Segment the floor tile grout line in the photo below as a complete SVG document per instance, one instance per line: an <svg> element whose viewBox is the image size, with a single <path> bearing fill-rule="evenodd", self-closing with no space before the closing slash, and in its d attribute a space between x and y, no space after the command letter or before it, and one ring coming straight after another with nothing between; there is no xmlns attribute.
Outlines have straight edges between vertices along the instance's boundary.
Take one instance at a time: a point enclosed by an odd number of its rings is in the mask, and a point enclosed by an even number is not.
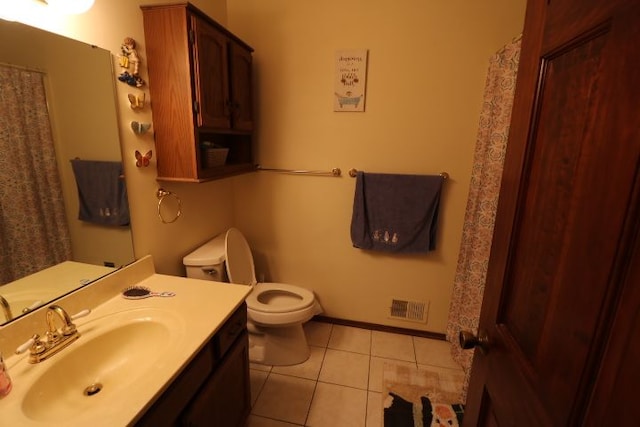
<svg viewBox="0 0 640 427"><path fill-rule="evenodd" d="M366 355L371 355L371 353L360 352L351 350L341 349L342 348L327 347L328 350L342 351L345 352L357 354Z"/></svg>
<svg viewBox="0 0 640 427"><path fill-rule="evenodd" d="M269 417L268 416L251 414L254 417L272 420L281 423L287 423L295 426L304 427L305 425L306 424L302 424L294 423L289 421L285 421L277 418Z"/></svg>
<svg viewBox="0 0 640 427"><path fill-rule="evenodd" d="M307 425L307 421L308 421L311 410L315 396L318 384L318 383L317 379L314 383L314 387L313 391L311 395L311 398L309 402L309 406L308 406L303 424L305 426Z"/></svg>
<svg viewBox="0 0 640 427"><path fill-rule="evenodd" d="M317 377L314 383L314 387L309 404L303 425L306 426L308 421L311 410L319 381L318 381L326 355L326 347L323 353L322 360L320 364L320 368L318 371Z"/></svg>
<svg viewBox="0 0 640 427"><path fill-rule="evenodd" d="M417 368L418 362L417 350L416 349L415 337L412 336L411 339L414 356L414 360Z"/></svg>
<svg viewBox="0 0 640 427"><path fill-rule="evenodd" d="M406 362L413 363L417 364L417 361L415 359L415 354L413 360L402 359L386 356L375 355L370 352L368 353L358 352L350 350L339 349L335 348L327 347L327 350L340 351L354 354L365 355L369 355L370 357L374 357L378 358L398 361L402 362Z"/></svg>
<svg viewBox="0 0 640 427"><path fill-rule="evenodd" d="M379 393L379 391L368 389L370 388L362 388L354 386L335 383L326 381L318 380L317 383L328 384L326 385L331 385L348 388L353 390L369 392L375 392Z"/></svg>
<svg viewBox="0 0 640 427"><path fill-rule="evenodd" d="M365 427L367 423L367 416L369 408L369 393L371 386L371 374L373 358L373 331L370 331L369 338L369 361L367 375L367 388L365 397L366 397L365 405L364 420Z"/></svg>
<svg viewBox="0 0 640 427"><path fill-rule="evenodd" d="M266 385L268 379L271 373L272 372L268 371L264 381L263 381L259 391L251 405L250 415L251 413L252 415L254 407L253 409L254 404L258 402L258 400L264 389Z"/></svg>

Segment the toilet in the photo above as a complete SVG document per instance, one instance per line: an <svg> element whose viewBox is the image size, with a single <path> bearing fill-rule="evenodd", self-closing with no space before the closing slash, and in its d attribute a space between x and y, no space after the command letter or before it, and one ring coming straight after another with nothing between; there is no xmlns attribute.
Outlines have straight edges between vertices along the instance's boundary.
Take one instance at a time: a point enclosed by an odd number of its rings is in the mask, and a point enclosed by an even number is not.
<svg viewBox="0 0 640 427"><path fill-rule="evenodd" d="M189 278L220 281L238 285L252 286L253 290L246 298L249 336L249 359L253 362L277 366L299 364L308 359L310 352L302 325L316 315L322 313L322 309L313 292L299 286L277 283L257 283L253 257L247 241L238 229L230 228L227 232L217 236L182 259Z"/></svg>

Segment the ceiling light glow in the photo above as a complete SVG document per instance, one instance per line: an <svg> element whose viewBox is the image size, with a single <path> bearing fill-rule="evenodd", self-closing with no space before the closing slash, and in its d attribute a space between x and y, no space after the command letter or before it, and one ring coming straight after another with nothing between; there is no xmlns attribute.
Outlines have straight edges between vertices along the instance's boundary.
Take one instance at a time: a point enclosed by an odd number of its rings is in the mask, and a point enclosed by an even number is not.
<svg viewBox="0 0 640 427"><path fill-rule="evenodd" d="M45 0L46 3L52 8L59 12L67 14L81 14L86 12L94 5L94 0Z"/></svg>

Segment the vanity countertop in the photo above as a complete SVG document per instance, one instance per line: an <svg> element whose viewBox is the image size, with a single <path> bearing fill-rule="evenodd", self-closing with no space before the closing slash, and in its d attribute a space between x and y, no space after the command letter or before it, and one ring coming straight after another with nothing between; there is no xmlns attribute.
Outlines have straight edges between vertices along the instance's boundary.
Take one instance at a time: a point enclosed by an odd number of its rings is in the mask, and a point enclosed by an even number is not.
<svg viewBox="0 0 640 427"><path fill-rule="evenodd" d="M96 425L125 426L135 422L208 341L242 303L250 291L249 287L233 285L223 283L156 274L152 274L137 283L156 292L168 291L175 292L175 297L153 297L136 300L125 299L119 294L94 307L89 315L74 321L81 336L77 341L49 359L37 364L27 364L27 354L14 355L6 359L9 373L13 380L13 389L10 394L0 401L0 411L3 425L38 426L77 426ZM149 374L127 386L126 391L121 393L109 393L107 384L102 393L82 399L97 399L96 403L78 411L72 418L56 419L54 406L51 420L33 419L25 414L23 402L33 383L83 340L93 339L93 326L102 319L117 313L139 310L171 313L172 323L177 329L177 338L172 340L170 348L156 361ZM63 395L58 397L61 405L68 405L72 402ZM44 323L32 333L42 334L47 327ZM65 308L65 300L55 302ZM127 346L127 342L123 339L122 346Z"/></svg>

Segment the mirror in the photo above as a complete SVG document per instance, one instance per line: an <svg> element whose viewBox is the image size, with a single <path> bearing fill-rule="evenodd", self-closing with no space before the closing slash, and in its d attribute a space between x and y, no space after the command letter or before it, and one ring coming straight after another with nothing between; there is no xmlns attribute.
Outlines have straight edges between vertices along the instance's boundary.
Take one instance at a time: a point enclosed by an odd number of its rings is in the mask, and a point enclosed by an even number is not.
<svg viewBox="0 0 640 427"><path fill-rule="evenodd" d="M64 207L56 224L61 227L65 217L69 232L65 242L71 241L62 262L50 261L56 259L52 254L42 266L34 267L29 256L13 256L22 264L17 268L13 265L0 265L3 270L13 269L17 271L7 280L0 281L0 325L7 322L7 317L16 318L23 313L51 301L99 278L135 260L130 225L103 225L79 220L79 196L71 160L76 159L122 162L115 92L115 78L111 52L19 23L0 20L0 67L24 70L42 75L47 104L42 107L48 112L51 138L55 152L51 169L57 168L63 201ZM20 218L6 219L9 204L14 204L5 191L0 191L0 228L10 222L37 224L39 220L29 216L27 208L19 211ZM2 247L10 244L5 240L26 237L29 232L8 234L0 229L0 255ZM11 176L10 182L0 181L0 186L20 186L18 174ZM3 143L2 151L18 151L13 139L14 148ZM45 181L47 188L40 188L39 194L47 192L52 181ZM21 99L21 103L31 107L31 99ZM5 263L7 257L0 256L0 262ZM0 138L7 137L0 128ZM25 169L34 165L24 162ZM28 242L39 247L34 240Z"/></svg>

